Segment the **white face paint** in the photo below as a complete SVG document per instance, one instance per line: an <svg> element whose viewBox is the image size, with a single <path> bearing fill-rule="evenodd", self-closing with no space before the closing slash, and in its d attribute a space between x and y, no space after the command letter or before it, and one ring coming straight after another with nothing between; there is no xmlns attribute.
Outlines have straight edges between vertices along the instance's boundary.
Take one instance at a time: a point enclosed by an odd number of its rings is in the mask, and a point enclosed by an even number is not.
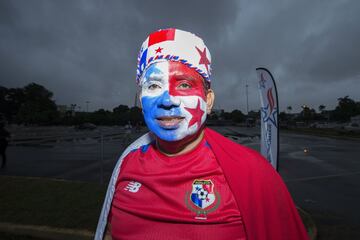
<svg viewBox="0 0 360 240"><path fill-rule="evenodd" d="M206 120L206 105L204 88L201 76L194 70L187 67L181 63L168 61L162 61L150 65L141 79L141 99L145 121L149 129L153 132L160 138L166 141L176 141L181 140L188 136L195 134L199 130Z"/></svg>
<svg viewBox="0 0 360 240"><path fill-rule="evenodd" d="M150 66L146 71L143 76L140 80L141 88L141 96L153 97L160 96L164 91L169 90L169 63L166 61L161 61Z"/></svg>

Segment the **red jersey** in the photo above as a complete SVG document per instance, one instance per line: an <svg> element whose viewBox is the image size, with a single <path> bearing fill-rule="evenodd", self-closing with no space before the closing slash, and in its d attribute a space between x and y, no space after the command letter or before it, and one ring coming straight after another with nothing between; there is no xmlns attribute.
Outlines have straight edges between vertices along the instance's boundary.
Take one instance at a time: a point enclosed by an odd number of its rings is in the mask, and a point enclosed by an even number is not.
<svg viewBox="0 0 360 240"><path fill-rule="evenodd" d="M128 240L143 239L155 239L159 240L166 239L199 239L220 240L237 239L246 240L241 214L220 166L209 146L204 139L196 148L189 152L179 156L169 157L161 153L154 144L146 145L128 154L124 160L117 182L109 219L113 239L124 239Z"/></svg>

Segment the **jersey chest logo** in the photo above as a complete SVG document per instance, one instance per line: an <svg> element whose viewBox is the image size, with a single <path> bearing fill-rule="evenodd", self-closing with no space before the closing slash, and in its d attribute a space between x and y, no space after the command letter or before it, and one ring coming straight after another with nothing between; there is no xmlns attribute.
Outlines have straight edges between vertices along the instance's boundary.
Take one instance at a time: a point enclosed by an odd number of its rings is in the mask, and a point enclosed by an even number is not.
<svg viewBox="0 0 360 240"><path fill-rule="evenodd" d="M189 191L186 193L185 200L186 205L189 210L196 213L195 219L206 220L207 218L207 214L214 211L219 207L220 203L220 197L219 193L215 190L215 186L211 180L195 180L192 185L192 192Z"/></svg>

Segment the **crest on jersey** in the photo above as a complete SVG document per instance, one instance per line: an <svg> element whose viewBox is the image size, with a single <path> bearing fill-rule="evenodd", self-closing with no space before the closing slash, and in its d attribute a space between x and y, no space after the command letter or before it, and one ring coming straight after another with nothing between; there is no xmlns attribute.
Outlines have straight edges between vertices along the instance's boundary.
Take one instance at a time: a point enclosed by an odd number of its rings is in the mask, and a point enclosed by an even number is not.
<svg viewBox="0 0 360 240"><path fill-rule="evenodd" d="M192 189L191 193L187 192L185 201L187 206L190 211L196 212L196 219L207 219L207 214L214 211L219 207L220 201L220 195L215 190L215 186L211 180L195 180L192 185Z"/></svg>

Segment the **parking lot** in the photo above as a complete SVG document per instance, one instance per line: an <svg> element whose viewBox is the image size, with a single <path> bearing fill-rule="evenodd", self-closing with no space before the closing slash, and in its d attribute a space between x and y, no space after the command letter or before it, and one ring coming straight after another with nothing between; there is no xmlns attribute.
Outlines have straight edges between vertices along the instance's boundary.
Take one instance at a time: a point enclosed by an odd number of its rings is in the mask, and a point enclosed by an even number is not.
<svg viewBox="0 0 360 240"><path fill-rule="evenodd" d="M353 140L344 140L297 134L287 132L280 135L279 171L290 191L297 205L310 212L316 221L328 226L335 225L344 225L356 228L360 227L360 209L359 205L360 195L360 142ZM110 127L103 131L91 132L74 137L70 135L59 137L58 140L42 141L31 144L31 141L25 143L9 146L8 151L8 167L0 172L1 175L12 175L57 178L81 181L101 182L105 185L111 174L113 168L120 154L127 145L144 132L131 133L121 129L115 135ZM260 130L256 128L224 127L212 127L217 131L246 146L259 150L259 138Z"/></svg>

